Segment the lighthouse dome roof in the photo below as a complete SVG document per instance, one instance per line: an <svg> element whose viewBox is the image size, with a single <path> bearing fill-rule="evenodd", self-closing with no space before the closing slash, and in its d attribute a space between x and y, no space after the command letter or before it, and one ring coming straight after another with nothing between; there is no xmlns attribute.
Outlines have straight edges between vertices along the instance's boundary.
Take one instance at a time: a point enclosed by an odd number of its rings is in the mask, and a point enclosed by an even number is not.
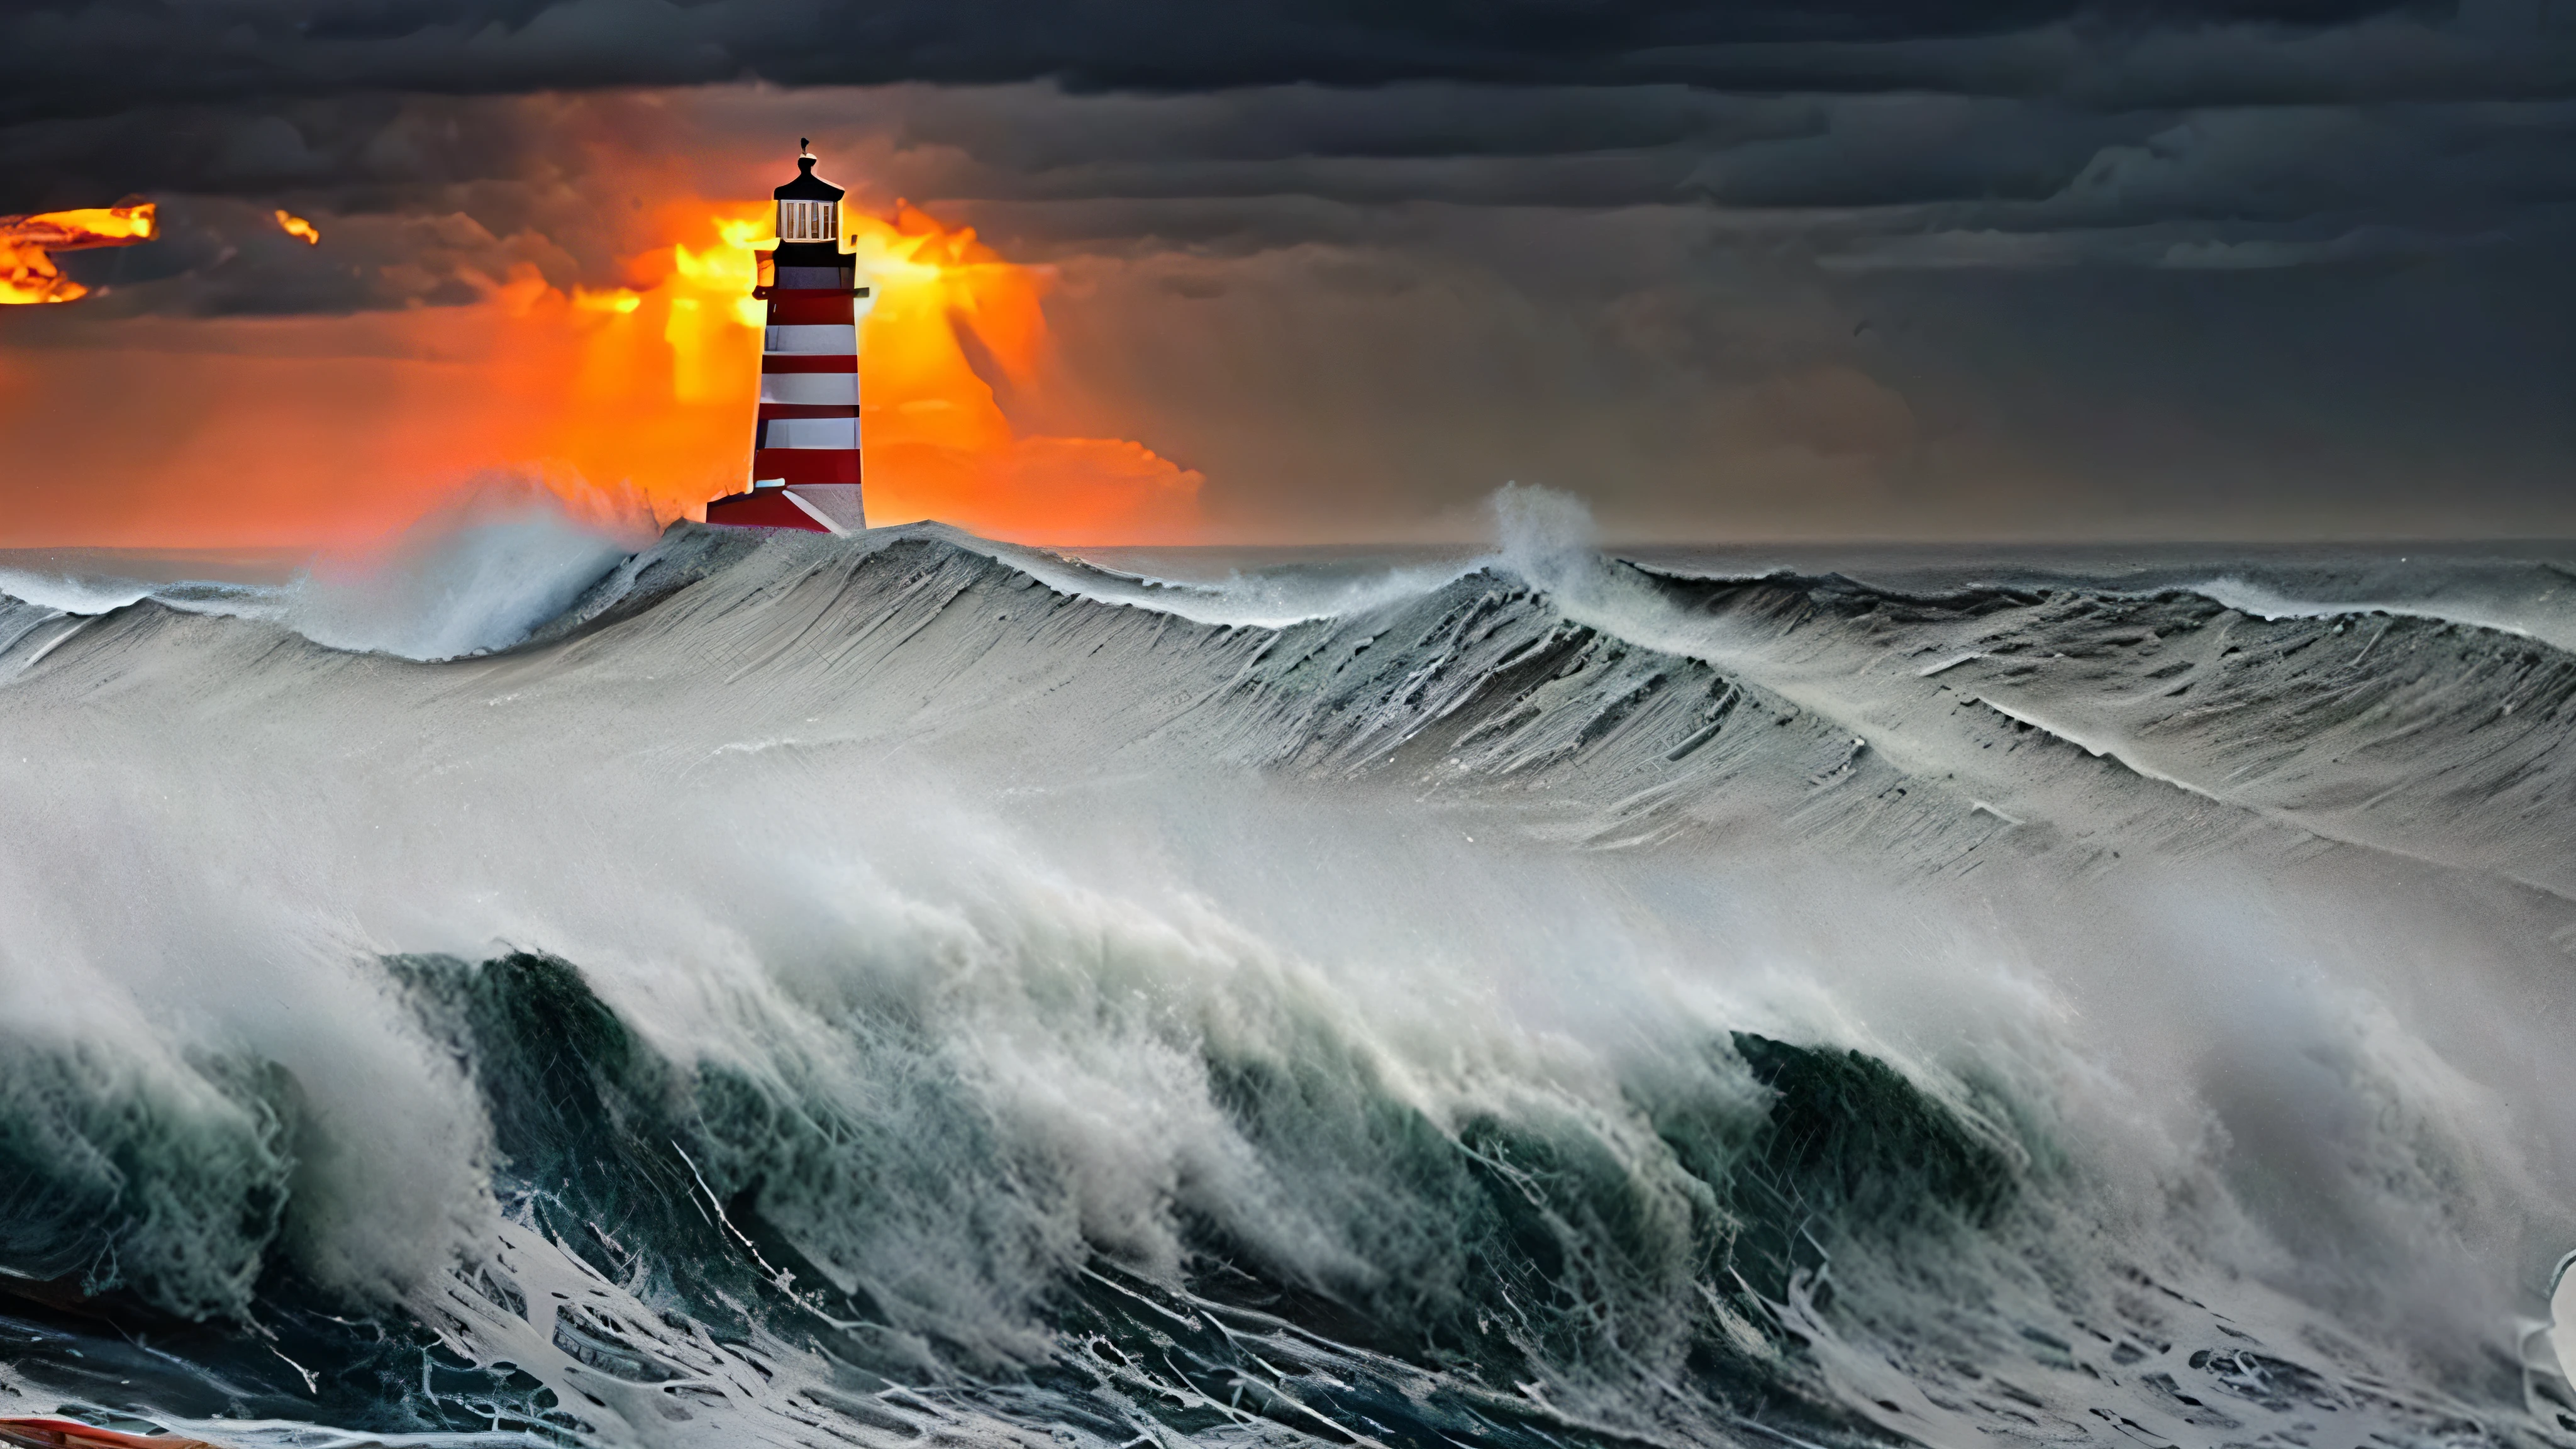
<svg viewBox="0 0 2576 1449"><path fill-rule="evenodd" d="M844 189L814 175L815 158L811 154L798 157L799 175L775 189L773 195L778 200L838 201L847 194Z"/></svg>

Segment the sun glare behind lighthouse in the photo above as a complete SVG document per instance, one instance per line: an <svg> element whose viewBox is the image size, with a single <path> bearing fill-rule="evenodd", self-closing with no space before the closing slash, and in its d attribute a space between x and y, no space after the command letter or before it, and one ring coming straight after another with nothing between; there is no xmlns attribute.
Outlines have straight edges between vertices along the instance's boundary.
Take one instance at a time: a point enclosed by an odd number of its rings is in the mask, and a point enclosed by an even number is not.
<svg viewBox="0 0 2576 1449"><path fill-rule="evenodd" d="M1196 528L1202 477L1135 441L1024 435L1002 408L995 384L1029 397L1048 386L1048 327L1042 303L1053 273L1003 258L970 227L948 225L900 200L887 217L842 205L838 248L853 263L856 284L869 290L857 307L869 521L886 524L935 517L999 535L1043 539L1168 538ZM673 244L664 293L676 397L708 401L735 396L757 358L767 305L749 294L759 279L755 253L778 246L772 206L712 207L705 223L719 239L710 247Z"/></svg>

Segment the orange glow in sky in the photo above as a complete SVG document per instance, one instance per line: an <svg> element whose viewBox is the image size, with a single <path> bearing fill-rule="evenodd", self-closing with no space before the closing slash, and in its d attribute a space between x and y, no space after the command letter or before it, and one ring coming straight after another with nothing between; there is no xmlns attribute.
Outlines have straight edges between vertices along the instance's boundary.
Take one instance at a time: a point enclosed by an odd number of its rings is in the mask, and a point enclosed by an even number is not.
<svg viewBox="0 0 2576 1449"><path fill-rule="evenodd" d="M484 299L471 305L294 317L138 317L97 323L72 345L20 346L0 329L0 430L42 488L0 489L0 546L84 544L139 546L361 545L438 506L480 473L539 479L584 508L649 509L657 519L693 516L748 475L763 309L751 296L755 244L769 242L769 205L689 202L660 207L666 246L630 259L624 287L557 289L528 264L484 281ZM1006 262L966 229L950 230L917 209L900 205L890 220L844 210L847 239L873 303L862 328L863 451L869 522L882 525L933 517L986 535L1042 542L1186 541L1196 535L1201 477L1132 440L1022 435L1010 423L993 384L1039 396L1047 384L1046 272Z"/></svg>
<svg viewBox="0 0 2576 1449"><path fill-rule="evenodd" d="M151 239L156 231L156 208L152 202L132 199L113 207L80 209L23 216L0 217L0 305L68 302L86 295L89 289L61 276L49 253L130 244Z"/></svg>

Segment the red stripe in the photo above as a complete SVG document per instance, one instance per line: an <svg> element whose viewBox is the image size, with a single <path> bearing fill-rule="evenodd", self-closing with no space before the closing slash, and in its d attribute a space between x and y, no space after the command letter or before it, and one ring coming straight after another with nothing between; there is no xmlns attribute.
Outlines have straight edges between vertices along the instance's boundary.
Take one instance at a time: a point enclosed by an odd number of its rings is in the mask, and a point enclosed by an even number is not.
<svg viewBox="0 0 2576 1449"><path fill-rule="evenodd" d="M706 521L711 524L727 526L782 528L828 533L826 528L777 488L761 488L750 493L733 495L711 501L707 506Z"/></svg>
<svg viewBox="0 0 2576 1449"><path fill-rule="evenodd" d="M756 416L761 419L792 418L822 418L857 417L861 415L861 407L850 405L831 405L760 403L757 408Z"/></svg>
<svg viewBox="0 0 2576 1449"><path fill-rule="evenodd" d="M805 373L850 373L858 371L857 356L842 354L763 354L761 371L770 374Z"/></svg>
<svg viewBox="0 0 2576 1449"><path fill-rule="evenodd" d="M813 449L758 449L754 451L752 477L763 480L778 479L786 483L861 483L861 453L857 450Z"/></svg>
<svg viewBox="0 0 2576 1449"><path fill-rule="evenodd" d="M853 322L855 317L854 299L845 294L773 293L768 300L767 318L770 325L814 325Z"/></svg>

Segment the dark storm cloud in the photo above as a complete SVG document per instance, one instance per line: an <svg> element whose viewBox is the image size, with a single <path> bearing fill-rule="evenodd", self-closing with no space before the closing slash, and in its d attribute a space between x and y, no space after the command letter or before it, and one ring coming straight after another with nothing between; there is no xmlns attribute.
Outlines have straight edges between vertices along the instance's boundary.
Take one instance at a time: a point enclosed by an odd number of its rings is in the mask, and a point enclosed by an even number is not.
<svg viewBox="0 0 2576 1449"><path fill-rule="evenodd" d="M1844 0L1720 5L1549 0L1472 7L1333 3L792 3L542 0L494 3L93 0L19 7L0 19L0 210L78 204L129 191L283 201L343 215L463 216L498 239L543 229L558 245L549 280L603 280L634 239L616 220L572 204L608 158L690 150L718 131L767 147L793 126L866 147L869 175L914 198L1059 205L1041 229L1066 238L1161 214L1180 238L1285 245L1309 238L1273 200L1304 197L1348 207L1701 205L1738 213L1811 212L1815 255L1854 265L1998 265L2165 256L2135 236L2093 246L2090 234L2180 227L2160 240L2316 243L2315 232L2478 235L2565 204L2576 76L2576 13L2543 0L2394 4L2348 0ZM631 88L753 78L794 86L893 83L874 91L718 88L702 102L656 103Z"/></svg>
<svg viewBox="0 0 2576 1449"><path fill-rule="evenodd" d="M780 3L776 0L507 0L459 5L418 0L164 0L81 0L19 7L0 26L0 117L25 118L113 111L135 92L198 102L385 89L462 93L761 79L793 85L1058 80L1074 88L1199 90L1309 82L1357 87L1423 78L1517 84L1650 82L1881 87L1897 74L2026 85L2056 67L2028 46L1996 52L1972 42L2055 31L2092 36L2084 45L2133 46L2146 36L2237 29L2272 35L2395 20L2412 23L2452 20L2449 7L2370 0L1785 0L1715 5L1664 0L1505 0L1479 5L1260 0L1217 6L1194 0L902 0L877 4ZM2460 43L2483 55L2474 26Z"/></svg>
<svg viewBox="0 0 2576 1449"><path fill-rule="evenodd" d="M1928 94L1743 97L1684 88L1549 89L1412 85L1354 96L1305 87L1197 96L1070 97L1042 87L892 96L854 129L884 138L858 169L891 194L941 198L1021 245L1115 246L1120 238L1248 250L1307 241L1401 243L1426 207L1692 210L1709 236L1804 255L1823 265L2273 267L2505 241L2548 245L2576 216L2576 103L2498 101L2101 112L2062 101ZM775 115L706 116L750 141ZM1534 112L1584 119L1553 127L1526 127ZM1598 142L1614 115L1622 142Z"/></svg>
<svg viewBox="0 0 2576 1449"><path fill-rule="evenodd" d="M140 310L196 314L326 312L471 302L523 265L558 287L623 284L634 256L664 242L656 217L604 179L603 163L689 144L670 129L668 107L632 96L454 98L372 95L304 100L269 108L168 105L5 129L0 175L16 175L26 208L96 200L103 190L149 194L162 201L163 239L149 249L68 256L65 264L77 279L118 289L90 311L117 316ZM328 244L310 249L277 229L278 208L320 224Z"/></svg>

